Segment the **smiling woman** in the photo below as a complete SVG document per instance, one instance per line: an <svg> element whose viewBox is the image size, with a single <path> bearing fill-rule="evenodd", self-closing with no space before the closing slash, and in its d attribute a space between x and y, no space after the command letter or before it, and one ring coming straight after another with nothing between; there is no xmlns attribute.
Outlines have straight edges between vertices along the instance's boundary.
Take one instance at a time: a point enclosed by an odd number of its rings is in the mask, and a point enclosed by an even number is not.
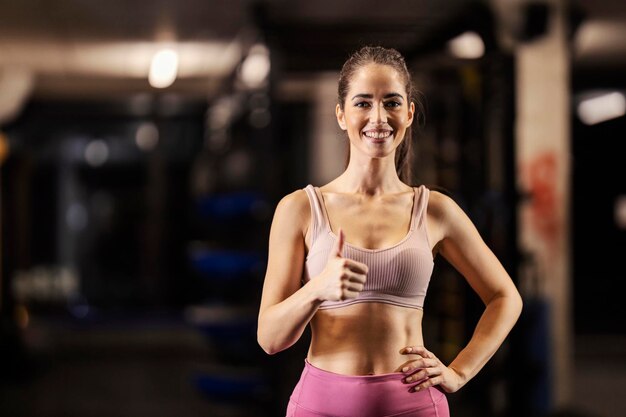
<svg viewBox="0 0 626 417"><path fill-rule="evenodd" d="M354 75L350 90L357 93L350 98L349 102L343 105L337 104L336 112L338 121L341 128L347 131L352 146L359 147L363 146L362 150L367 154L372 151L371 157L383 157L402 143L407 129L412 123L415 105L400 93L396 92L405 90L400 74L392 67L372 63L363 67Z"/></svg>
<svg viewBox="0 0 626 417"><path fill-rule="evenodd" d="M311 326L311 341L301 378L290 397L286 416L338 416L381 417L388 416L445 417L450 415L446 395L457 391L476 375L501 345L521 313L521 298L510 277L483 240L468 217L453 200L424 186L410 186L411 126L416 116L416 106L412 99L411 79L403 57L396 50L377 47L364 47L347 60L340 74L336 115L338 124L348 134L349 158L345 171L331 182L320 187L309 185L284 197L276 208L269 239L269 255L258 320L258 342L267 353L272 354L289 348L301 337L307 325ZM422 330L423 307L436 255L441 255L461 273L485 304L485 310L470 341L450 364L443 364L434 353L426 348Z"/></svg>
<svg viewBox="0 0 626 417"><path fill-rule="evenodd" d="M411 174L412 146L412 131L411 127L414 117L419 118L423 113L421 103L414 101L414 90L411 78L403 57L396 50L377 48L362 48L351 56L345 63L340 73L338 85L338 103L336 107L336 111L339 123L343 130L348 130L345 117L353 113L374 118L369 122L370 127L364 130L364 134L373 139L374 143L388 143L388 141L376 141L382 137L393 134L393 140L398 148L395 154L395 162L400 178L404 182L410 182ZM374 103L374 92L362 92L371 87L386 92L382 98L382 103L379 96ZM400 116L400 130L396 130L387 123L390 117L395 123ZM350 88L358 94L349 97L348 93ZM347 153L347 161L349 161L351 153ZM350 110L362 109L360 112ZM416 115L416 106L418 111Z"/></svg>

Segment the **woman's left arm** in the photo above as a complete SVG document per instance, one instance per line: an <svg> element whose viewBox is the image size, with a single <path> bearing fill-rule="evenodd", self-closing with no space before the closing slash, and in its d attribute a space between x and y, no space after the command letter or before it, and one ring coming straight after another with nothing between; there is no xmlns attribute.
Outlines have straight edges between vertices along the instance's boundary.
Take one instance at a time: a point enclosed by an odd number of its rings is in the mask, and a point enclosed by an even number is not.
<svg viewBox="0 0 626 417"><path fill-rule="evenodd" d="M434 200L430 205L436 210L441 237L438 244L438 252L461 273L486 306L470 340L466 346L446 368L434 355L423 347L407 347L401 353L408 353L407 349L422 356L415 365L425 368L414 375L413 382L428 376L426 381L418 385L420 389L439 384L447 392L457 391L479 372L502 344L521 314L522 306L522 299L511 278L497 258L485 243L473 223L460 207L451 198L439 193L430 193Z"/></svg>

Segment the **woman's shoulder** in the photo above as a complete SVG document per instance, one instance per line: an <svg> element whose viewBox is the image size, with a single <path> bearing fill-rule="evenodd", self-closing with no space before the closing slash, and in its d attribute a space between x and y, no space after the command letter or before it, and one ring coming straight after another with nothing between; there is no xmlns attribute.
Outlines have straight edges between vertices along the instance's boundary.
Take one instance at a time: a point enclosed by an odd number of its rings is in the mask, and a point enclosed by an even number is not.
<svg viewBox="0 0 626 417"><path fill-rule="evenodd" d="M429 190L428 205L427 213L432 217L439 220L443 220L450 214L459 209L459 207L453 198L450 192L444 188L437 186L424 186Z"/></svg>
<svg viewBox="0 0 626 417"><path fill-rule="evenodd" d="M304 188L300 188L293 191L285 195L279 200L278 205L282 208L286 208L291 210L295 210L302 209L309 206L308 196Z"/></svg>
<svg viewBox="0 0 626 417"><path fill-rule="evenodd" d="M304 188L297 189L283 196L279 201L276 207L275 213L275 217L288 222L298 224L302 226L306 225L310 219L310 206L308 197Z"/></svg>

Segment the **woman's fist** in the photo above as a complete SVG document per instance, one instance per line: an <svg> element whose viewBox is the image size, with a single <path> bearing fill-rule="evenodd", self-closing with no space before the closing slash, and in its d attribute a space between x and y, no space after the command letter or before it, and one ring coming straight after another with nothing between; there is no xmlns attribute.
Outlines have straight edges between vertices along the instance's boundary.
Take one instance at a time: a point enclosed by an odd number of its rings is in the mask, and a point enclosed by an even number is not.
<svg viewBox="0 0 626 417"><path fill-rule="evenodd" d="M329 255L326 266L320 275L314 278L311 282L315 282L318 294L317 298L323 301L341 301L356 298L363 289L366 279L368 268L365 264L343 257L343 249L345 238L343 231L339 228L338 238L333 247Z"/></svg>

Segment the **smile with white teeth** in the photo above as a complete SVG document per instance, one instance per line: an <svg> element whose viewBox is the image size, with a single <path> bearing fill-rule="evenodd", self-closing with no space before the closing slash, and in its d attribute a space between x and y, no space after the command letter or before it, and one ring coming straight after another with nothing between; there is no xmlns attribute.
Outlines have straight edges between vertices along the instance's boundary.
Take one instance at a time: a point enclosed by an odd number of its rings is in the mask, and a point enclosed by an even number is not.
<svg viewBox="0 0 626 417"><path fill-rule="evenodd" d="M386 138L390 136L392 132L390 131L366 131L365 130L364 135L370 138L377 139L382 139Z"/></svg>

